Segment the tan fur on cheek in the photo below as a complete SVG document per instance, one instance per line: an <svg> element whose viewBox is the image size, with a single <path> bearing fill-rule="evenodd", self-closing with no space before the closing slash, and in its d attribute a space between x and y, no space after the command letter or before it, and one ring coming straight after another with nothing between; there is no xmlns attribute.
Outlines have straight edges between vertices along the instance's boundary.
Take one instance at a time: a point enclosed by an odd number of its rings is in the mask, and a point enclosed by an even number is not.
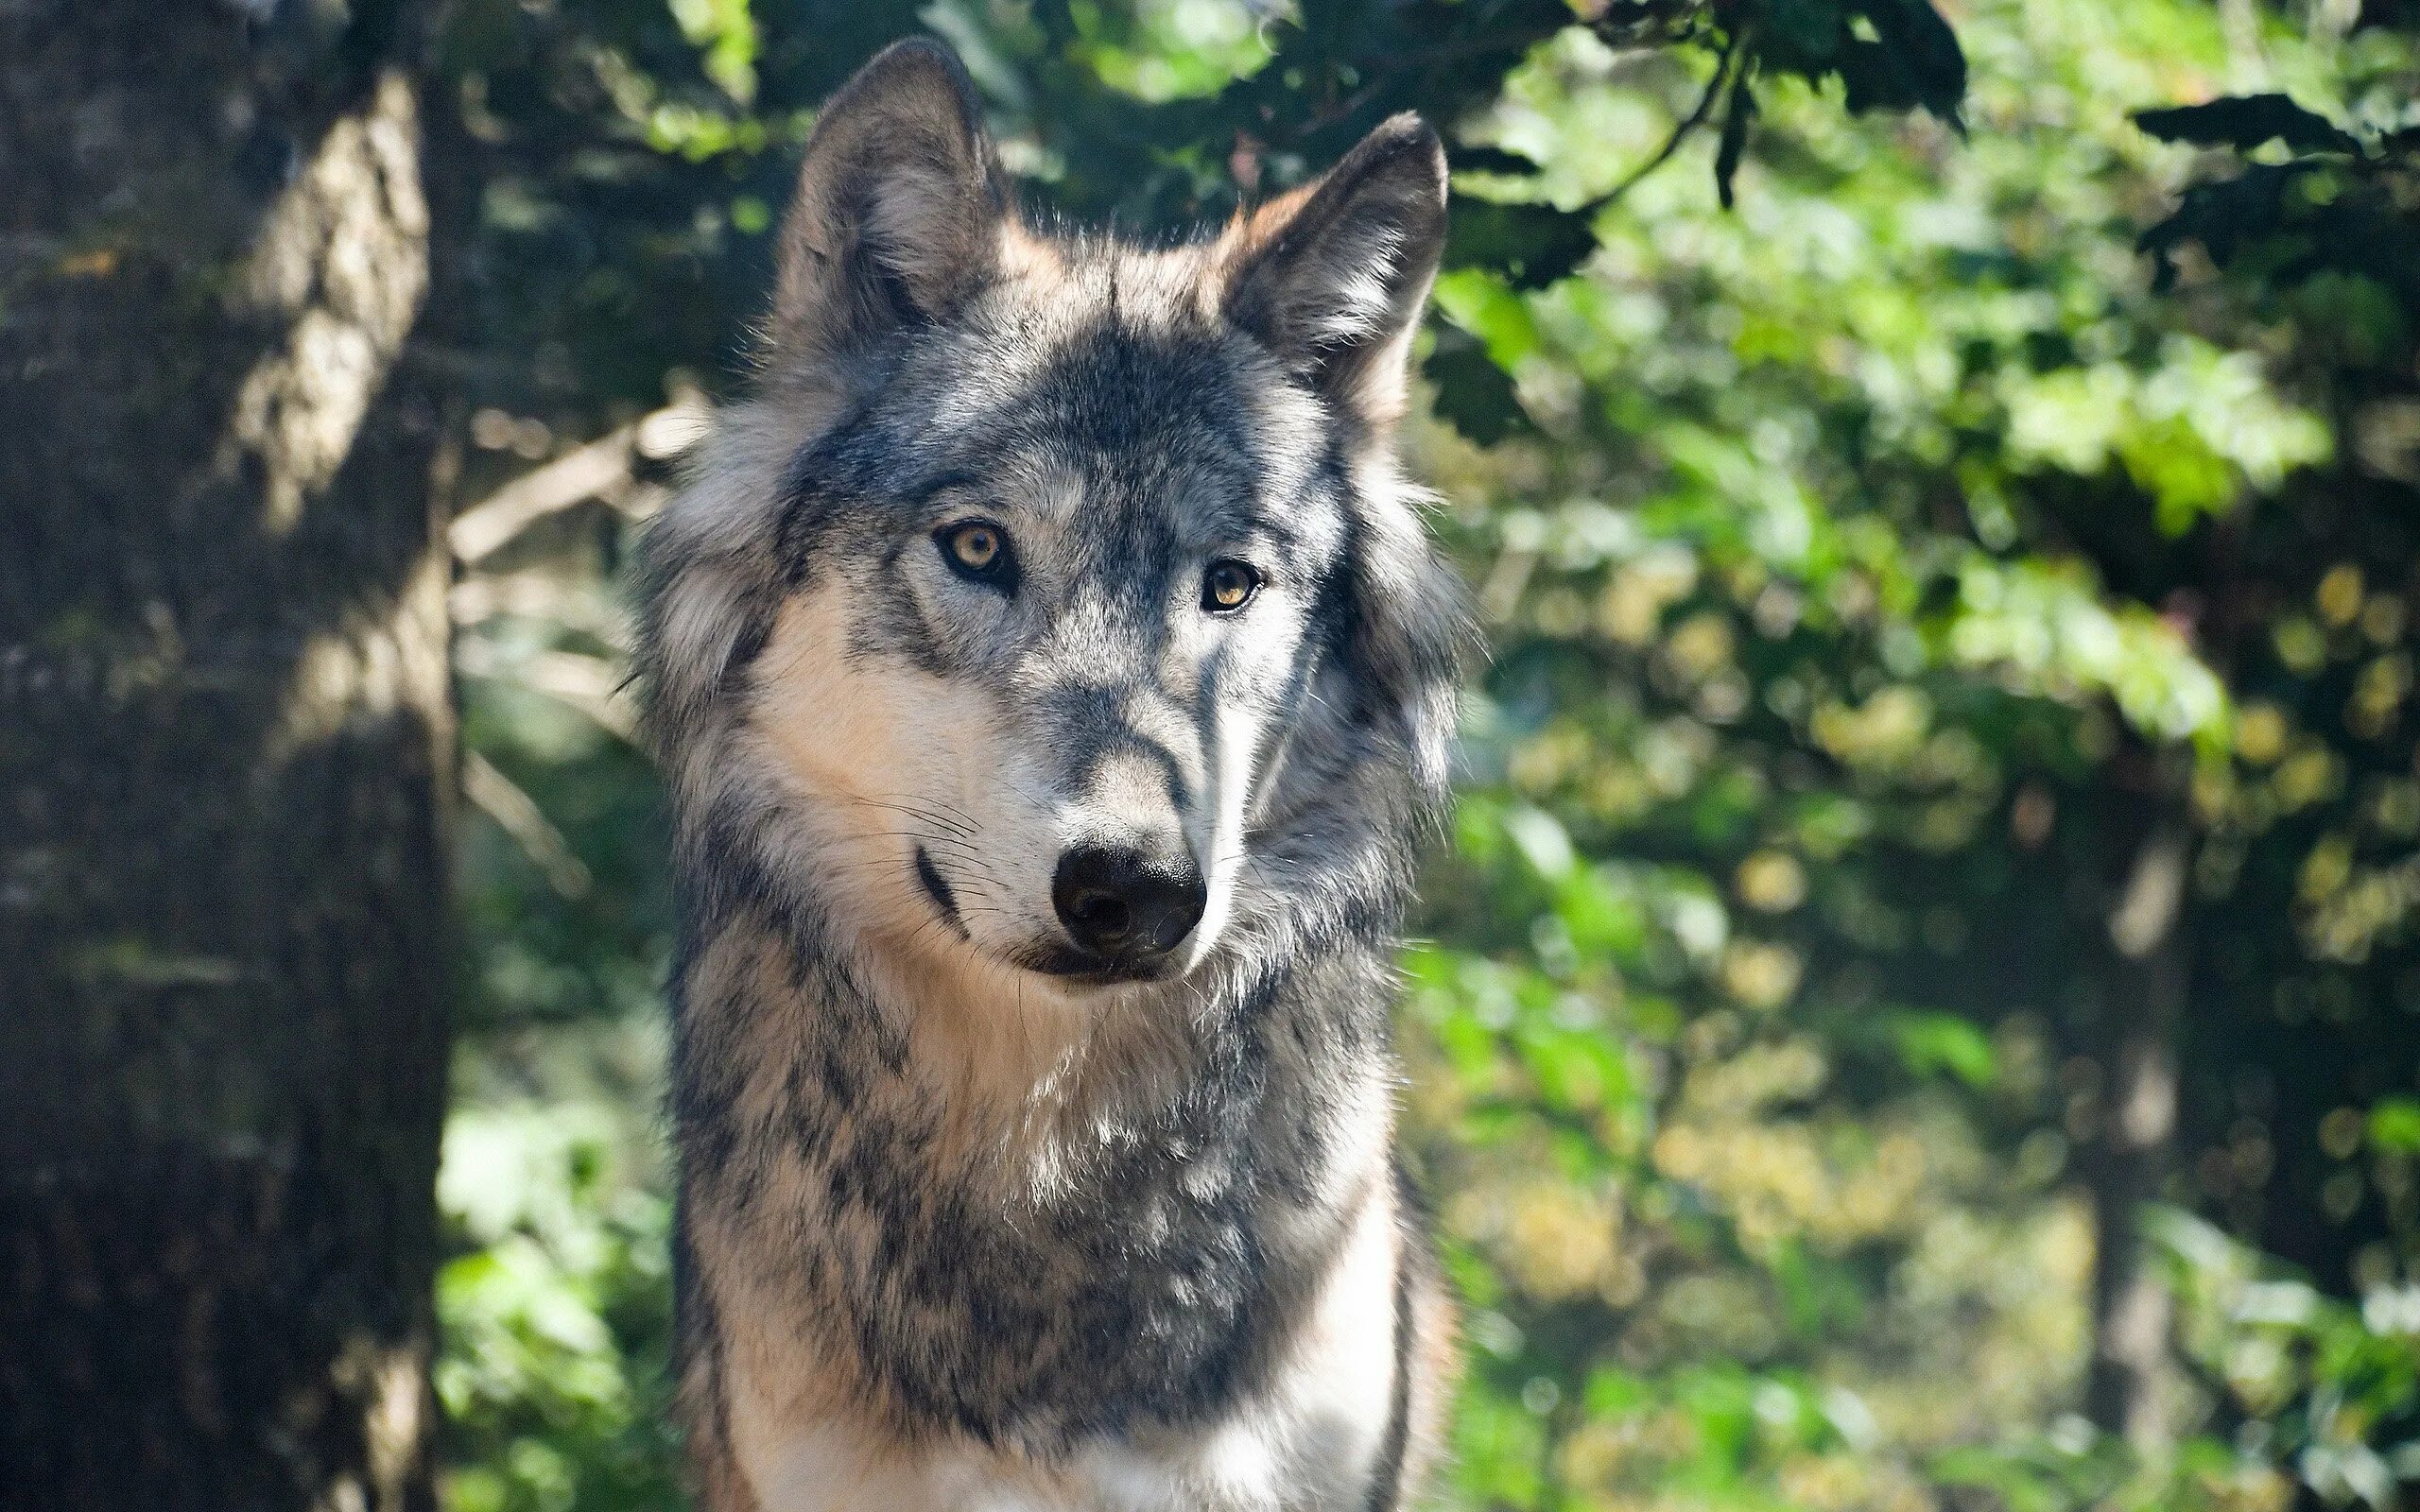
<svg viewBox="0 0 2420 1512"><path fill-rule="evenodd" d="M849 655L855 594L835 576L825 587L786 604L757 662L752 725L808 797L853 804L890 791L903 761L902 727L908 720L900 696L906 689L886 689L882 684L899 680L897 674L881 675Z"/></svg>
<svg viewBox="0 0 2420 1512"><path fill-rule="evenodd" d="M931 924L933 908L914 888L911 844L897 833L907 827L896 806L920 787L911 710L936 694L910 684L910 676L885 662L850 655L854 596L835 573L820 590L786 602L757 661L748 725L761 750L806 809L823 841L824 867L848 884L833 891L854 913L853 924L893 938Z"/></svg>
<svg viewBox="0 0 2420 1512"><path fill-rule="evenodd" d="M826 584L784 605L756 665L749 724L759 748L812 813L848 883L834 892L857 911L852 922L900 942L911 937L928 946L943 943L933 905L912 875L914 850L924 844L967 906L979 879L997 876L1002 863L985 856L995 841L1011 849L1017 829L984 800L999 787L1005 762L989 700L976 688L927 674L895 657L853 650L858 595L837 571ZM984 919L1000 918L1005 899L982 899Z"/></svg>

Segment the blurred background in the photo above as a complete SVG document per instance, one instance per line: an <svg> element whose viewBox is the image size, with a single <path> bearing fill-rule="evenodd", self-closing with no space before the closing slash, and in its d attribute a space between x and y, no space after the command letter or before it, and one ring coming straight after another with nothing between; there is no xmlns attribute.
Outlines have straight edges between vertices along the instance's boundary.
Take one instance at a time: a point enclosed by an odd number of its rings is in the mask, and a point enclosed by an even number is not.
<svg viewBox="0 0 2420 1512"><path fill-rule="evenodd" d="M665 822L624 687L625 563L714 399L744 383L787 180L820 99L886 41L922 30L958 47L1034 201L1155 235L1303 180L1389 112L1420 109L1446 132L1459 198L1407 444L1488 636L1464 720L1459 811L1404 959L1407 1136L1467 1304L1467 1367L1439 1506L1459 1509L2266 1509L2420 1504L2420 7L2375 0L260 0L176 8L0 3L0 1096L11 1168L0 1283L0 1505L99 1506L205 1441L226 1504L606 1512L683 1505L667 1399ZM129 1402L114 1447L85 1449L94 1403Z"/></svg>

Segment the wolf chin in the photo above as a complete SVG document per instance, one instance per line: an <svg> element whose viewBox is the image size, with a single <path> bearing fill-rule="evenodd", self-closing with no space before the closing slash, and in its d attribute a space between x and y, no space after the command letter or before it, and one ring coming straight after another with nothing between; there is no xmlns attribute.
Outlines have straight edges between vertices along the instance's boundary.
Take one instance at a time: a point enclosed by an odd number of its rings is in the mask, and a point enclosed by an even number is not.
<svg viewBox="0 0 2420 1512"><path fill-rule="evenodd" d="M1434 132L1409 115L1382 125L1326 176L1188 245L1150 248L1038 226L1017 214L956 60L912 42L879 56L826 107L778 244L777 290L751 397L725 411L648 543L641 672L674 813L683 922L674 979L680 1366L692 1456L709 1512L930 1508L1386 1512L1414 1495L1447 1383L1448 1305L1392 1154L1392 959L1417 843L1442 811L1462 618L1392 455L1410 343L1444 233L1444 159Z"/></svg>

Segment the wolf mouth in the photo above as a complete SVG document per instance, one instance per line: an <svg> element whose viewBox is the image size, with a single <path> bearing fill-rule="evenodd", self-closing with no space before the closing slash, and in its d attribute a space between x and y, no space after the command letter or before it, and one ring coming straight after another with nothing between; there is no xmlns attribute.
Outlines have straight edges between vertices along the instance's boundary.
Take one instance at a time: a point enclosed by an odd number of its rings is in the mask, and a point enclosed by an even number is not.
<svg viewBox="0 0 2420 1512"><path fill-rule="evenodd" d="M1014 964L1035 972L1078 983L1101 986L1160 981L1178 974L1162 963L1132 964L1112 961L1063 945L1054 944L1019 950L1011 956Z"/></svg>

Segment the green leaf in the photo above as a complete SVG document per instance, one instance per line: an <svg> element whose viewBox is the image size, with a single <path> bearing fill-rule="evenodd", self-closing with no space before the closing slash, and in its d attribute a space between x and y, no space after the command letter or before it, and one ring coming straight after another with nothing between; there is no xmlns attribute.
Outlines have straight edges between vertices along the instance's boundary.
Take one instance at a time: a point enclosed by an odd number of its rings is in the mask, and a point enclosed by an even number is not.
<svg viewBox="0 0 2420 1512"><path fill-rule="evenodd" d="M1920 1077L1946 1073L1978 1091L1991 1085L1997 1075L1997 1057L1990 1040L1970 1022L1948 1014L1910 1012L1895 1016L1889 1024L1900 1057L1910 1073Z"/></svg>
<svg viewBox="0 0 2420 1512"><path fill-rule="evenodd" d="M2371 1109L2369 1121L2369 1138L2374 1146L2382 1151L2407 1155L2420 1153L2420 1101L2406 1096L2384 1099Z"/></svg>

